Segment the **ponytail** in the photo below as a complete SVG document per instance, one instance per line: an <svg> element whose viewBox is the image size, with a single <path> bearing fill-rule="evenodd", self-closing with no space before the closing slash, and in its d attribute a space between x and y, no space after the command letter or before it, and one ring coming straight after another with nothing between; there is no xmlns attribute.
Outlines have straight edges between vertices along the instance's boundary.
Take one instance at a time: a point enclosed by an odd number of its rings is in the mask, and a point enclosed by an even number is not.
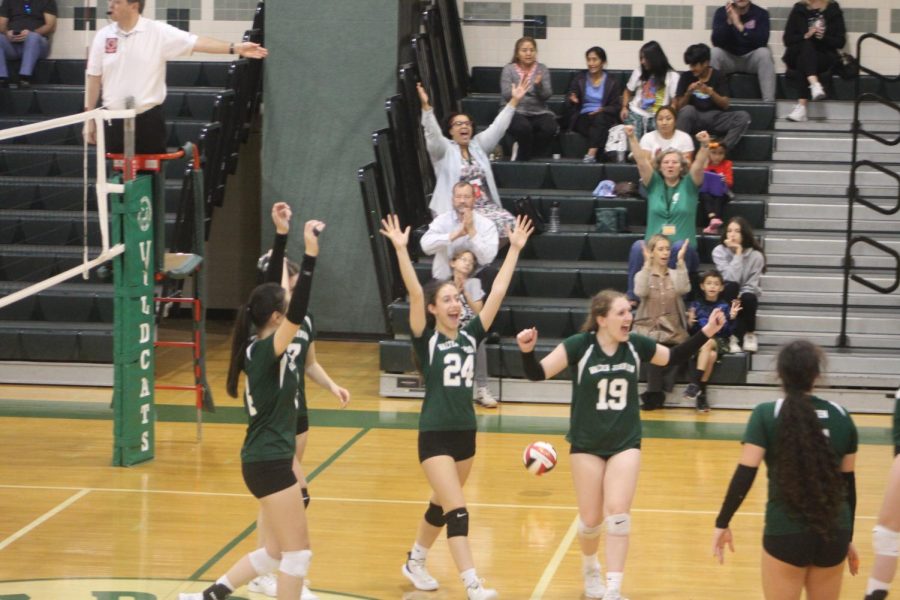
<svg viewBox="0 0 900 600"><path fill-rule="evenodd" d="M238 394L238 380L243 369L245 353L250 341L251 325L258 331L264 328L274 312L285 312L285 291L279 284L270 282L259 285L252 291L248 302L239 308L233 330L231 353L225 391L232 397L237 398Z"/></svg>

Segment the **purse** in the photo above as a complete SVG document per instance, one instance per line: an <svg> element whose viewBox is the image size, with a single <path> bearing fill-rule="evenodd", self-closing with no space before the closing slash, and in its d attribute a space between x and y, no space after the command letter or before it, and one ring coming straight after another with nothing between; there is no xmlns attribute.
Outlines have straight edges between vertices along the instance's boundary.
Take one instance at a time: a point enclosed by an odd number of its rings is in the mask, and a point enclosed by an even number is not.
<svg viewBox="0 0 900 600"><path fill-rule="evenodd" d="M679 322L669 315L662 315L654 318L647 317L635 321L632 328L634 332L654 340L658 343L670 346L679 344L687 340L689 336L686 330L682 328Z"/></svg>
<svg viewBox="0 0 900 600"><path fill-rule="evenodd" d="M632 181L622 181L615 184L614 189L615 196L624 198L627 197L637 197L639 194L638 185Z"/></svg>
<svg viewBox="0 0 900 600"><path fill-rule="evenodd" d="M597 207L595 210L595 231L602 233L619 233L627 231L627 211L625 207Z"/></svg>
<svg viewBox="0 0 900 600"><path fill-rule="evenodd" d="M523 196L515 200L515 211L517 216L526 216L532 223L534 229L533 234L535 235L543 233L546 229L546 225L540 213L535 206L530 196Z"/></svg>
<svg viewBox="0 0 900 600"><path fill-rule="evenodd" d="M835 71L841 78L846 80L853 79L859 76L860 68L858 60L852 54L841 51L839 53L839 62L835 67Z"/></svg>

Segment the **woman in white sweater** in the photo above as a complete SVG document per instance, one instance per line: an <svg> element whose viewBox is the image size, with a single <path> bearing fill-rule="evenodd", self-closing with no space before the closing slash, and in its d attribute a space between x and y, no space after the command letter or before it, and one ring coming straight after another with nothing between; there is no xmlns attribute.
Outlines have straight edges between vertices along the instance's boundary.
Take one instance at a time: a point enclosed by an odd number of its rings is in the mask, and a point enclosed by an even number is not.
<svg viewBox="0 0 900 600"><path fill-rule="evenodd" d="M756 352L758 348L758 340L755 332L758 300L762 292L760 285L761 274L765 272L765 256L761 246L755 237L751 225L742 217L732 217L721 235L721 243L713 249L712 257L717 270L722 274L725 280L725 288L721 298L729 303L736 298L740 301L740 310L735 321L734 335L730 339L730 352Z"/></svg>
<svg viewBox="0 0 900 600"><path fill-rule="evenodd" d="M493 221L501 234L515 222L514 217L502 207L498 190L492 173L489 154L500 141L509 125L516 108L528 89L529 83L513 86L509 102L500 112L489 127L476 135L474 121L465 113L452 113L447 121L450 138L445 137L430 105L428 94L419 82L417 86L422 110L421 119L427 150L435 172L436 183L429 206L434 217L452 209L452 187L460 181L466 181L472 185L475 191L475 210Z"/></svg>

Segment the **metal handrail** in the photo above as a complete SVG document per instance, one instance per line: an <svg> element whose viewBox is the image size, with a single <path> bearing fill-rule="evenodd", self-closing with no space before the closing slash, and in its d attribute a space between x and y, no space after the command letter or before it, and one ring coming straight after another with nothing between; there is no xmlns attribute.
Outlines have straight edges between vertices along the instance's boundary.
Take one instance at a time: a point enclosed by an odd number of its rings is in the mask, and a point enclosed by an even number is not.
<svg viewBox="0 0 900 600"><path fill-rule="evenodd" d="M463 17L459 19L463 24L482 23L509 24L516 23L520 23L532 25L543 26L547 24L543 18L517 19L487 18L467 17Z"/></svg>
<svg viewBox="0 0 900 600"><path fill-rule="evenodd" d="M875 240L868 236L855 236L850 243L851 248L858 243L866 244L890 255L895 259L894 282L891 286L885 287L874 283L856 274L850 275L850 278L860 284L882 294L890 294L897 290L900 285L900 253L893 249Z"/></svg>

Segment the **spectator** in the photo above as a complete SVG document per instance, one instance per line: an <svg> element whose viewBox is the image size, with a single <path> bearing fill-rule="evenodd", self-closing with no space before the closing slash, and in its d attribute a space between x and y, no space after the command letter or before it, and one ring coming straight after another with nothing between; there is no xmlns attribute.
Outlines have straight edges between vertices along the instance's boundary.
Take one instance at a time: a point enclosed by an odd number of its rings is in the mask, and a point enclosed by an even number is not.
<svg viewBox="0 0 900 600"><path fill-rule="evenodd" d="M695 274L699 267L699 256L696 250L696 214L698 202L698 190L708 158L709 135L704 131L696 134L701 146L693 163L689 163L679 151L672 149L664 150L652 161L648 152L640 149L632 125L626 125L625 129L630 141L630 146L635 157L642 183L647 189L647 224L645 238L647 243L655 233L665 235L673 246L674 254L680 254L681 245L690 245L685 257L688 271ZM631 247L628 269L628 298L635 302L634 281L635 274L642 268L644 259L643 242L638 240ZM673 259L669 266L675 268L675 263Z"/></svg>
<svg viewBox="0 0 900 600"><path fill-rule="evenodd" d="M460 318L460 327L464 327L476 316L480 313L484 305L485 294L480 279L472 277L477 266L476 258L470 250L461 250L454 255L450 262L452 270L452 280L458 291L462 312ZM482 340L477 344L475 356L474 369L475 390L474 399L476 403L486 408L497 408L498 402L488 387L486 340Z"/></svg>
<svg viewBox="0 0 900 600"><path fill-rule="evenodd" d="M723 142L710 141L709 162L706 168L703 183L700 189L700 197L705 212L707 225L702 233L718 235L723 222L722 218L724 206L732 197L733 179L733 162L725 157L727 149Z"/></svg>
<svg viewBox="0 0 900 600"><path fill-rule="evenodd" d="M783 38L785 49L783 60L788 68L787 77L797 89L799 93L798 103L787 117L790 121L802 122L807 120L807 104L810 99L816 101L826 99L826 94L820 80L820 76L834 68L840 61L839 51L846 44L846 28L841 8L837 2L829 0L802 0L794 4L788 17Z"/></svg>
<svg viewBox="0 0 900 600"><path fill-rule="evenodd" d="M513 87L511 99L488 128L473 137L474 123L468 115L460 113L452 113L447 121L451 140L445 137L438 123L426 92L421 84L417 84L422 111L421 120L427 148L437 179L429 206L433 216L449 212L453 207L453 187L460 181L471 183L475 196L475 211L493 221L500 235L504 237L506 229L514 223L514 217L502 208L498 190L495 183L488 154L494 149L506 131L516 107L525 94L528 84L518 84Z"/></svg>
<svg viewBox="0 0 900 600"><path fill-rule="evenodd" d="M655 41L644 43L639 52L640 68L633 71L623 93L621 117L623 123L634 125L637 137L640 138L647 132L653 131L656 127L656 116L661 107L670 105L674 99L678 84L679 76L670 64L661 46Z"/></svg>
<svg viewBox="0 0 900 600"><path fill-rule="evenodd" d="M724 276L725 284L724 299L728 302L739 299L741 310L737 317L730 341L729 351L734 353L742 351L755 353L758 349L758 339L755 332L758 303L762 291L760 285L761 274L765 272L765 256L761 246L755 237L751 225L742 217L732 217L721 237L721 244L713 249L712 256L716 269Z"/></svg>
<svg viewBox="0 0 900 600"><path fill-rule="evenodd" d="M655 129L644 134L640 139L640 147L649 152L651 159L655 159L663 150L675 149L689 162L692 160L694 152L694 143L690 136L683 131L676 129L676 111L670 106L662 106L657 112L655 118Z"/></svg>
<svg viewBox="0 0 900 600"><path fill-rule="evenodd" d="M236 54L243 57L260 59L267 56L267 50L252 42L230 43L185 32L170 25L142 17L145 0L109 0L108 16L112 23L98 31L91 45L86 68L85 111L94 109L102 93L102 106L113 109L124 109L127 98L132 98L139 114L135 120L135 153L156 154L167 152L166 128L162 105L166 96L165 74L167 61L178 56L199 52L219 54ZM115 119L107 123L105 135L106 151L116 153L123 152L123 120ZM96 144L94 121L90 119L85 126L85 137L89 144Z"/></svg>
<svg viewBox="0 0 900 600"><path fill-rule="evenodd" d="M723 137L727 147L734 149L751 123L750 115L745 111L729 111L730 99L727 95L727 87L724 75L710 66L710 48L705 44L694 44L685 50L684 59L690 70L681 74L674 102L677 113L677 128L691 135L703 130L709 131Z"/></svg>
<svg viewBox="0 0 900 600"><path fill-rule="evenodd" d="M708 413L710 409L706 395L707 385L719 356L728 352L728 341L731 329L731 323L740 311L739 301L735 300L730 305L722 299L721 295L724 289L724 279L717 270L708 270L701 275L700 287L703 295L689 305L687 316L690 335L695 334L707 324L713 311L718 308L727 318L724 324L715 337L708 340L698 352L694 369L690 373L690 382L683 395L684 399L695 402L697 411Z"/></svg>
<svg viewBox="0 0 900 600"><path fill-rule="evenodd" d="M18 87L28 89L37 61L48 56L50 47L50 35L55 31L58 11L56 0L1 0L0 5L0 51L2 55L0 62L0 87L9 87L9 66L6 61L20 60Z"/></svg>
<svg viewBox="0 0 900 600"><path fill-rule="evenodd" d="M537 45L533 37L525 36L516 41L514 54L511 62L505 65L501 73L500 85L503 102L508 103L513 99L513 89L516 84L526 87L527 92L515 108L515 113L509 126L509 132L518 145L515 160L526 161L535 156L544 157L549 156L551 142L558 129L555 113L547 107L546 102L552 94L551 79L549 69L543 64L537 62Z"/></svg>
<svg viewBox="0 0 900 600"><path fill-rule="evenodd" d="M478 265L487 265L496 257L498 250L498 232L492 221L478 213L474 208L474 188L469 182L459 181L453 188L453 208L435 218L430 224L420 243L424 253L435 257L432 263L432 276L439 280L448 280L452 277L451 258L465 249L472 252Z"/></svg>
<svg viewBox="0 0 900 600"><path fill-rule="evenodd" d="M711 67L726 76L735 72L743 72L757 75L763 101L774 102L776 78L773 58L768 45L770 30L769 14L767 10L753 4L751 0L726 0L725 6L719 7L714 14L712 28L712 38Z"/></svg>
<svg viewBox="0 0 900 600"><path fill-rule="evenodd" d="M589 149L583 159L584 163L594 163L597 159L599 151L601 161L606 157L603 153L611 127L618 123L621 110L621 94L617 80L603 71L608 58L603 48L596 46L585 51L587 69L576 75L571 82L567 95L569 105L574 107L569 128L588 138Z"/></svg>
<svg viewBox="0 0 900 600"><path fill-rule="evenodd" d="M669 348L688 340L686 312L682 297L690 291L690 283L685 262L687 244L683 244L677 255L677 267L674 272L669 269L671 244L664 235L657 234L652 236L646 244L642 243L643 267L635 276L634 291L641 301L636 314L633 328L634 332L647 337ZM668 366L658 366L647 363L647 390L642 396L644 410L653 410L662 407L665 401L665 393L673 389L676 369Z"/></svg>

